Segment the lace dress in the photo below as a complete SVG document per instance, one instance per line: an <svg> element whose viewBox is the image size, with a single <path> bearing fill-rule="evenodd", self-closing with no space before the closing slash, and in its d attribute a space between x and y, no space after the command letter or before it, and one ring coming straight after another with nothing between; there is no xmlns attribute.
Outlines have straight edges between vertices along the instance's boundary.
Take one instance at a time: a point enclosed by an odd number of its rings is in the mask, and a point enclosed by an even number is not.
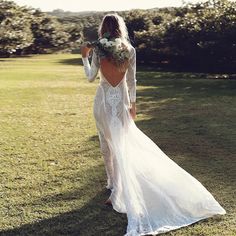
<svg viewBox="0 0 236 236"><path fill-rule="evenodd" d="M107 176L107 188L111 189L110 199L114 210L118 212L127 214L128 223L125 236L136 236L150 234L154 235L176 229L193 223L217 214L225 214L226 212L205 187L196 179L173 161L148 137L137 127L132 118L129 111L130 102L136 102L136 52L134 47L130 45L130 64L122 80L116 86L112 86L103 75L100 69L100 59L93 50L91 65L87 57L83 58L84 70L87 78L90 82L94 81L99 71L100 75L100 82L98 86L94 100L94 108L93 110L99 137L101 150L104 159Z"/></svg>

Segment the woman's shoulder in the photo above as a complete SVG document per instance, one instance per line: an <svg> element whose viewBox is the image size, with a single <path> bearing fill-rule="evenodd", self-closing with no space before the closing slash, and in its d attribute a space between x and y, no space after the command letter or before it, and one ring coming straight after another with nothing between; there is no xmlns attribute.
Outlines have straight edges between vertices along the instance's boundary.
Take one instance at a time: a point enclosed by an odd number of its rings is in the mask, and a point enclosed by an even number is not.
<svg viewBox="0 0 236 236"><path fill-rule="evenodd" d="M135 47L130 43L128 43L127 47L130 54L131 55L133 55L136 51Z"/></svg>
<svg viewBox="0 0 236 236"><path fill-rule="evenodd" d="M129 50L132 51L130 52L135 51L135 47L131 44L129 44Z"/></svg>
<svg viewBox="0 0 236 236"><path fill-rule="evenodd" d="M129 50L130 55L131 57L136 54L136 50L134 46L130 44L128 48Z"/></svg>

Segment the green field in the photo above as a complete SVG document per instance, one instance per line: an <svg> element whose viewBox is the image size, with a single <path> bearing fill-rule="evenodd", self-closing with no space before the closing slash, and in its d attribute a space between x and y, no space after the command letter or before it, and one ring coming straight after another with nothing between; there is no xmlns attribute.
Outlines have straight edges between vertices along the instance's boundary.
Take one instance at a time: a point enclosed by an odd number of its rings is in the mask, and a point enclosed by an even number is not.
<svg viewBox="0 0 236 236"><path fill-rule="evenodd" d="M92 112L92 104L98 80L91 84L86 81L81 63L80 55L44 55L20 58L0 59L0 200L0 236L66 236L105 236L120 236L125 233L127 222L126 215L117 213L110 207L103 205L110 193L105 189L106 181L105 169L100 152L98 138ZM164 235L185 236L231 236L236 235L236 102L236 81L217 79L206 79L206 74L155 72L150 69L138 67L137 78L138 83L137 98L137 114L136 124L147 135L167 154L176 162L200 181L215 197L227 211L227 215L207 219L190 226L171 232Z"/></svg>

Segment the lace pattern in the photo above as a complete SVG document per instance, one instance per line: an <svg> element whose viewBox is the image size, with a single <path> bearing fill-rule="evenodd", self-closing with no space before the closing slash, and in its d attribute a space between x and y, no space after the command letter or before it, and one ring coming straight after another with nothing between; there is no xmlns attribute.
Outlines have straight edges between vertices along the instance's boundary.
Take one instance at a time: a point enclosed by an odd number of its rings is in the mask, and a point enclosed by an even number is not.
<svg viewBox="0 0 236 236"><path fill-rule="evenodd" d="M111 109L111 117L110 124L112 129L116 129L120 127L121 126L121 122L119 118L118 117L117 107L120 102L121 104L121 89L118 87L114 87L110 86L107 91L106 94L106 100L109 105L110 105Z"/></svg>

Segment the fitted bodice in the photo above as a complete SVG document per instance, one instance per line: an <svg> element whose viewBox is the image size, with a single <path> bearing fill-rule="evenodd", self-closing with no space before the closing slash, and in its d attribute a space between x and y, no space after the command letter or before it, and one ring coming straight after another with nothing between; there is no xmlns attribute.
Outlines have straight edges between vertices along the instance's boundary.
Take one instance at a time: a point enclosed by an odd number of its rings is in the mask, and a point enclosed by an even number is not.
<svg viewBox="0 0 236 236"><path fill-rule="evenodd" d="M122 75L117 74L118 78L111 78L111 81L110 79L105 77L101 71L101 65L102 61L100 57L97 55L95 50L93 50L91 65L88 59L88 57L82 57L82 59L86 76L89 82L93 82L96 78L99 71L100 71L100 83L101 85L105 83L107 83L109 86L116 85L112 87L120 87L120 85L128 84L127 85L130 102L135 102L136 100L136 51L134 47L130 45L129 49L130 57L128 65L126 72ZM110 69L112 69L112 65L109 65ZM113 74L111 73L107 73L111 75ZM113 82L117 82L118 83L113 83Z"/></svg>

